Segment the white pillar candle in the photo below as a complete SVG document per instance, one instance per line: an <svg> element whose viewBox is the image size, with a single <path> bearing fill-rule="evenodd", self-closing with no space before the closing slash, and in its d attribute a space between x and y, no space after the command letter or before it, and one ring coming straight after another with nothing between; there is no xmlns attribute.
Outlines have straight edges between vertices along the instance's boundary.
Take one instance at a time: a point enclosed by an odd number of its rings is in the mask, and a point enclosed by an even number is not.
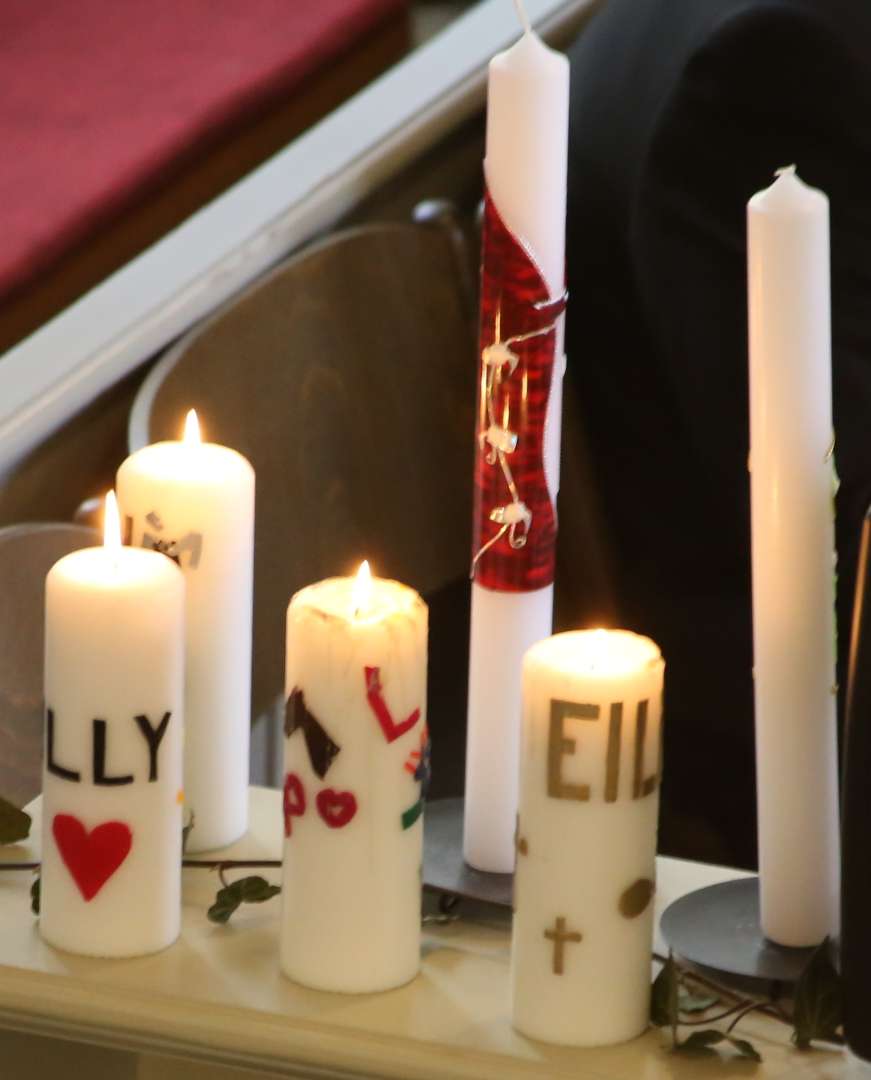
<svg viewBox="0 0 871 1080"><path fill-rule="evenodd" d="M128 957L157 951L171 944L179 934L182 824L182 725L184 581L178 568L158 554L121 546L115 505L108 505L106 546L76 551L57 562L47 576L45 663L46 738L43 784L40 933L48 943L71 952L102 957Z"/></svg>
<svg viewBox="0 0 871 1080"><path fill-rule="evenodd" d="M185 804L194 821L186 849L193 853L225 846L239 838L247 828L252 627L254 502L255 476L248 460L232 449L200 441L195 414L189 414L183 442L158 442L135 453L122 464L117 477L118 498L128 542L162 552L180 565L186 579Z"/></svg>
<svg viewBox="0 0 871 1080"><path fill-rule="evenodd" d="M519 4L525 32L515 45L492 59L489 69L485 175L490 197L507 230L523 245L538 268L551 303L564 296L565 230L568 122L569 66L566 57L548 48L531 29ZM468 864L485 871L510 872L514 861L513 832L517 801L517 781L520 716L520 673L522 657L529 646L552 632L553 576L546 585L532 588L522 582L506 590L472 582L467 758L465 796L464 855ZM547 491L554 514L559 481L562 377L564 369L562 317L556 318L555 360L543 433L543 454ZM500 409L499 422L516 431L524 404L504 416ZM528 503L531 495L524 482L517 480L519 499ZM491 425L482 406L479 436ZM480 536L483 544L497 532L498 523ZM507 535L497 541L497 550L510 551ZM517 369L512 377L527 391L523 373ZM500 272L489 265L485 248L483 273ZM511 556L519 563L528 552L518 549ZM528 526L532 534L542 525L535 517ZM509 463L518 456L514 450L505 455Z"/></svg>
<svg viewBox="0 0 871 1080"><path fill-rule="evenodd" d="M319 989L346 992L380 991L406 983L419 971L423 797L430 768L426 721L427 607L415 591L394 581L375 579L366 584L367 565L360 579L335 578L307 587L292 597L287 614L287 703L285 727L285 835L280 956L283 973L299 983Z"/></svg>
<svg viewBox="0 0 871 1080"><path fill-rule="evenodd" d="M649 1009L664 662L652 640L626 631L587 630L556 635L530 648L523 662L523 723L512 951L512 1012L514 1026L525 1035L550 1042L580 1046L605 1045L633 1038L647 1027Z"/></svg>
<svg viewBox="0 0 871 1080"><path fill-rule="evenodd" d="M811 946L838 927L839 863L836 722L834 591L834 551L828 198L821 192L807 187L790 167L748 203L750 426L755 711L761 912L762 930L770 940L786 946Z"/></svg>

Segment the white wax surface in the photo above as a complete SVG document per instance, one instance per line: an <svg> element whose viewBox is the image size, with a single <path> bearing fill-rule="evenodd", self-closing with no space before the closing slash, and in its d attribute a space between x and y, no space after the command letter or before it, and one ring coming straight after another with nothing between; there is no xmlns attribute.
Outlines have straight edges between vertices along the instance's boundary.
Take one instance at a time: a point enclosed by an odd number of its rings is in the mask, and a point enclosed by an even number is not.
<svg viewBox="0 0 871 1080"><path fill-rule="evenodd" d="M492 59L489 69L485 175L489 191L506 226L524 245L541 272L553 300L563 296L565 279L565 227L568 139L569 66L566 57L549 48L530 31L513 46ZM516 810L520 713L520 661L529 646L552 632L553 586L522 593L498 592L473 584L471 626L464 846L465 861L481 870L509 873L513 866L513 835ZM548 489L555 506L559 485L564 319L557 321L554 372L544 438L544 462Z"/></svg>
<svg viewBox="0 0 871 1080"><path fill-rule="evenodd" d="M345 992L367 992L387 989L411 980L420 967L422 816L409 828L403 828L402 815L420 798L420 785L405 765L420 748L426 720L427 608L416 592L396 582L374 578L372 601L355 616L352 579L336 578L310 586L292 597L287 616L287 694L301 689L307 708L340 749L322 779L313 768L302 730L285 737L285 771L299 779L305 794L305 813L291 817L291 835L285 840L282 895L281 968L293 980L314 988ZM418 723L389 743L367 699L366 667L379 667L384 702L397 725L420 709ZM318 811L317 795L327 790L354 795L355 815L342 827L328 828Z"/></svg>
<svg viewBox="0 0 871 1080"><path fill-rule="evenodd" d="M179 934L180 920L184 581L178 568L162 556L141 550L90 548L68 555L55 564L46 581L45 705L53 712L55 764L81 776L78 782L49 771L48 754L44 763L40 933L48 943L72 952L103 957L126 957L157 951L171 944ZM93 897L86 901L59 849L52 828L57 816L75 816L97 845L93 830L110 821L129 828L132 840L128 854ZM133 776L132 783L108 786L94 783L93 720L105 720L105 777ZM168 711L171 715L156 753L157 778L152 781L150 747L133 718L144 714L155 729ZM89 863L90 849L81 857Z"/></svg>
<svg viewBox="0 0 871 1080"><path fill-rule="evenodd" d="M767 937L784 946L816 945L838 927L839 855L835 672L833 475L829 452L832 438L828 199L788 171L748 203L750 366L750 413L755 707L762 927Z"/></svg>
<svg viewBox="0 0 871 1080"><path fill-rule="evenodd" d="M523 594L494 591L473 583L472 590L467 750L464 817L464 860L475 869L503 874L514 869L514 825L518 796L521 702L521 668L524 655L531 646L552 632L553 586Z"/></svg>
<svg viewBox="0 0 871 1080"><path fill-rule="evenodd" d="M181 544L180 563L187 584L185 778L186 804L196 817L187 848L193 853L228 845L247 829L252 626L254 500L255 474L246 459L233 450L213 444L162 442L144 448L125 460L118 473L117 488L123 528L127 516L133 519L132 543L141 546L147 536ZM157 527L147 518L155 513L160 521Z"/></svg>
<svg viewBox="0 0 871 1080"><path fill-rule="evenodd" d="M621 1042L642 1033L648 1022L653 903L631 917L620 912L621 896L637 882L654 882L664 663L653 641L627 632L594 630L559 634L530 649L523 663L523 720L512 958L512 1018L515 1027L528 1036L556 1043L587 1046ZM636 793L636 738L639 702L648 703L639 777L658 777L652 791ZM561 973L556 972L555 944L545 936L561 918L566 932L582 935L580 941L565 942ZM552 702L567 702L561 728L552 732ZM619 735L611 737L612 705L622 705ZM553 793L550 777L551 760L557 761L560 794ZM612 791L607 790L609 747L617 762L612 773ZM591 706L599 710L595 718L573 715ZM582 800L575 789L587 785L587 798Z"/></svg>
<svg viewBox="0 0 871 1080"><path fill-rule="evenodd" d="M489 69L485 172L489 190L507 227L524 242L543 275L553 298L562 295L565 279L565 215L566 199L569 69L568 58L546 46L534 32L526 33L510 48L492 58Z"/></svg>

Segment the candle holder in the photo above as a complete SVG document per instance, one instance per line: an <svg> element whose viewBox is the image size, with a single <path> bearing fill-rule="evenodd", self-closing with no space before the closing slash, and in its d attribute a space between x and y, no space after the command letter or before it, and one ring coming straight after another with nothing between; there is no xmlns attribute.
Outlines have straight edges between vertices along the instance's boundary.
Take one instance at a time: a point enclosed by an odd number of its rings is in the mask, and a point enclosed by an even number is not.
<svg viewBox="0 0 871 1080"><path fill-rule="evenodd" d="M670 947L685 960L721 973L779 984L797 982L815 948L796 948L777 945L765 938L761 929L759 877L751 876L717 884L688 894L671 904L662 915L660 931Z"/></svg>
<svg viewBox="0 0 871 1080"><path fill-rule="evenodd" d="M512 905L514 873L493 873L476 870L463 861L463 834L464 800L460 797L427 801L424 823L423 885L442 894L442 907L449 908L453 898L479 901L508 908Z"/></svg>

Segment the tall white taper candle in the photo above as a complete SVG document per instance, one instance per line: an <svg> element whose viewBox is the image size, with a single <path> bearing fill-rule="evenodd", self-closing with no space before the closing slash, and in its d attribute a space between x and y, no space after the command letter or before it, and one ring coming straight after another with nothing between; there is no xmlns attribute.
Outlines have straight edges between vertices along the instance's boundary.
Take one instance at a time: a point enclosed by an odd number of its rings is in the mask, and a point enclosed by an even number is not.
<svg viewBox="0 0 871 1080"><path fill-rule="evenodd" d="M539 268L554 301L564 294L564 279L569 67L566 57L545 46L522 15L526 31L515 45L492 59L489 70L485 174L489 192L506 227L525 245ZM486 871L510 872L514 864L513 829L516 814L522 656L530 645L552 633L553 585L526 592L500 592L473 582L472 599L464 840L464 855L468 864ZM563 369L563 319L559 319L556 338L556 361L547 414L544 453L548 489L554 505L558 491Z"/></svg>
<svg viewBox="0 0 871 1080"><path fill-rule="evenodd" d="M835 683L834 552L828 198L821 192L807 187L789 167L748 203L749 322L754 668L760 878L762 930L771 941L788 946L810 946L836 931L838 924L839 862Z"/></svg>

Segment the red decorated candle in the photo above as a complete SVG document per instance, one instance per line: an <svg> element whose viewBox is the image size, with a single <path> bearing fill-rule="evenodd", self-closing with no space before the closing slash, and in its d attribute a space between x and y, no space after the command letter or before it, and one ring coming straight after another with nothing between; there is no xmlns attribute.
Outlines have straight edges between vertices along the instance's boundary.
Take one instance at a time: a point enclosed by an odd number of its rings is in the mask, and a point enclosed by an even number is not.
<svg viewBox="0 0 871 1080"><path fill-rule="evenodd" d="M524 35L511 49L495 57L490 64L485 172L486 192L482 250L481 306L472 567L473 576L464 851L467 862L482 870L508 872L514 865L513 831L517 800L521 660L528 647L551 634L560 432L564 287L566 180L569 70L566 58L550 49L525 25Z"/></svg>
<svg viewBox="0 0 871 1080"><path fill-rule="evenodd" d="M429 777L429 741L426 723L427 609L417 592L395 581L371 578L365 562L357 578L332 578L303 589L292 598L287 615L283 878L281 944L281 970L294 981L319 989L347 992L381 991L411 980L419 969L423 802Z"/></svg>

